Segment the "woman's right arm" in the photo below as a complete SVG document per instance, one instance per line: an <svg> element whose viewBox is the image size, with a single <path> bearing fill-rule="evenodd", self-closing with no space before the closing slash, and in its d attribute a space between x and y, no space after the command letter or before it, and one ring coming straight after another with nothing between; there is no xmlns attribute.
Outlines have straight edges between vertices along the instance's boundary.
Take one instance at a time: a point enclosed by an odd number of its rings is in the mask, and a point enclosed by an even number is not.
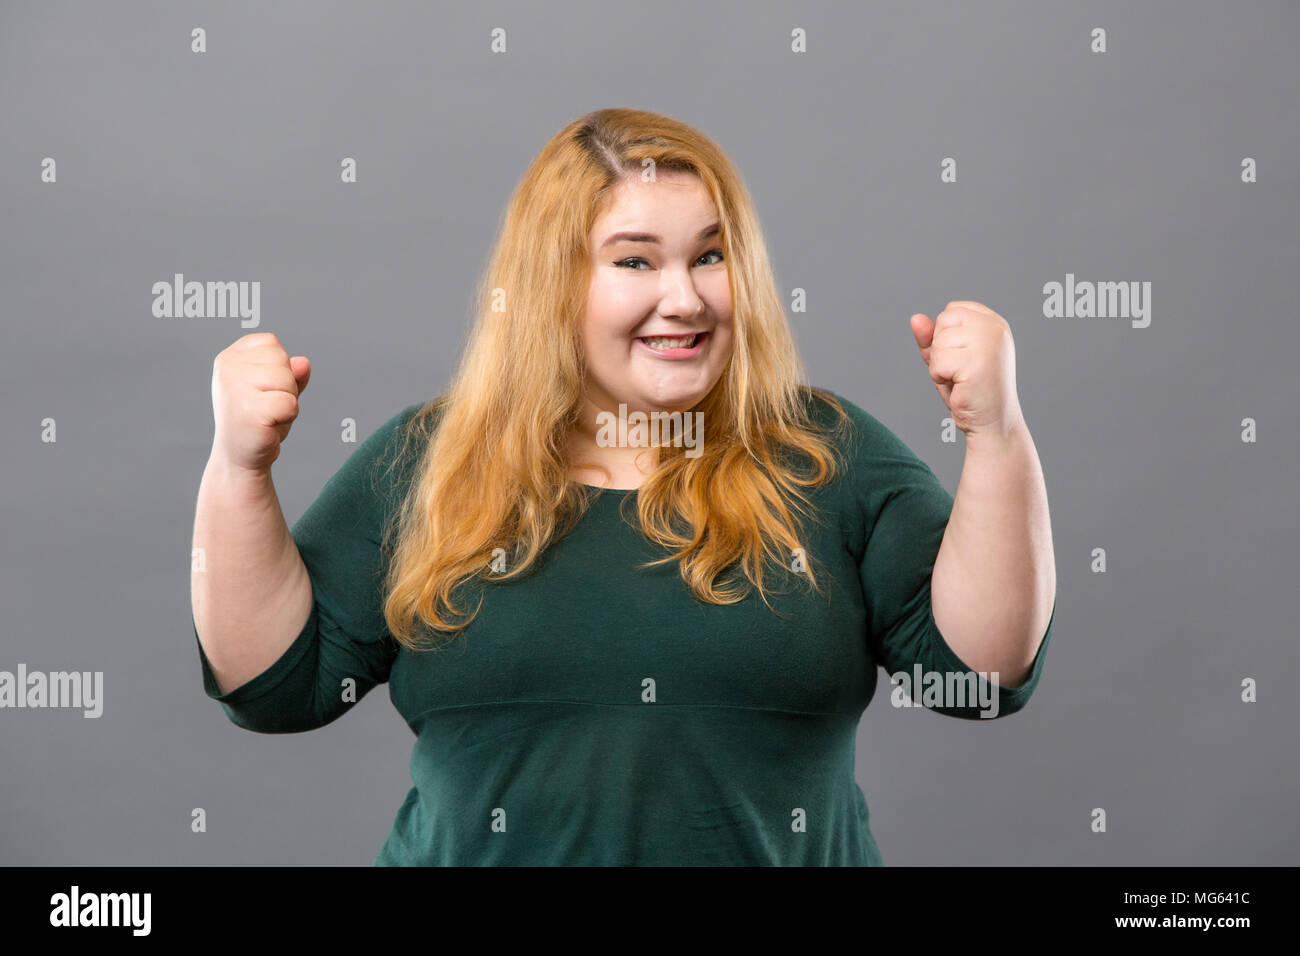
<svg viewBox="0 0 1300 956"><path fill-rule="evenodd" d="M215 427L213 447L199 486L192 545L198 550L191 575L191 596L195 630L223 695L264 672L289 648L306 624L313 605L312 583L281 509L271 478L271 467L298 412L298 399L311 374L306 357L290 357L272 333L253 333L240 338L215 358L212 386Z"/></svg>

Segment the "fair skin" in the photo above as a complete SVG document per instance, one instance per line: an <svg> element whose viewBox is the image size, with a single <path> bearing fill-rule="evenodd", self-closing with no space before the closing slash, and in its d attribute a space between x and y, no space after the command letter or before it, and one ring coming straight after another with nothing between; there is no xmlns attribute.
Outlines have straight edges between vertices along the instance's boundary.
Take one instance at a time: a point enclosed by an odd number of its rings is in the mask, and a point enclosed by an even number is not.
<svg viewBox="0 0 1300 956"><path fill-rule="evenodd" d="M922 360L957 426L966 433L966 455L954 505L931 577L933 613L941 635L967 665L978 671L998 671L1000 684L1014 687L1025 679L1052 609L1056 580L1048 504L1041 466L1017 399L1013 340L1006 320L979 303L955 300L932 321L922 313L912 316L911 328ZM732 302L716 235L699 235L718 221L711 199L696 177L660 173L657 182L632 181L622 186L591 232L593 267L582 331L589 373L580 426L570 437L572 458L600 466L574 468L574 480L609 488L638 488L654 467L653 450L599 446L595 438L600 410L688 411L705 398L724 370L733 344ZM291 356L271 333L251 333L217 355L213 370L214 442L198 495L193 540L196 557L191 580L195 628L223 693L261 674L288 648L307 620L313 601L312 585L276 498L269 472L298 413L298 397L307 385L311 367L304 356ZM644 337L705 333L693 349L655 353ZM653 234L658 240L621 238L607 243L613 232Z"/></svg>
<svg viewBox="0 0 1300 956"><path fill-rule="evenodd" d="M921 358L955 425L966 434L965 456L954 504L931 576L932 607L937 628L954 651L972 670L998 673L996 682L1008 687L1020 686L1028 676L1051 615L1057 585L1047 495L1041 465L1017 396L1014 342L1008 321L977 301L951 301L933 322L923 312L911 316L911 330Z"/></svg>
<svg viewBox="0 0 1300 956"><path fill-rule="evenodd" d="M630 411L687 411L704 398L724 370L732 345L730 292L717 234L700 235L718 222L713 202L696 177L660 173L656 182L634 181L619 189L609 209L595 224L591 238L594 264L582 334L591 372L583 419L571 445L574 459L591 459L602 468L576 470L575 479L604 487L638 487L653 467L642 448L600 448L596 443L596 412L625 403ZM298 399L311 373L306 357L290 355L271 333L252 333L225 349L215 360L212 385L215 425L213 448L199 489L193 540L197 560L191 580L195 626L221 693L243 685L280 658L306 623L313 603L312 585L276 498L269 472L298 413ZM653 351L642 338L704 332L694 349ZM653 234L657 241L622 238L607 243L613 232Z"/></svg>
<svg viewBox="0 0 1300 956"><path fill-rule="evenodd" d="M1037 452L1020 408L1015 383L1014 346L1008 322L980 303L954 300L932 323L923 313L912 316L911 328L922 359L955 423L966 435L966 455L951 514L930 580L935 621L946 642L973 670L997 673L996 682L1012 688L1024 682L1050 617L1057 586L1046 489ZM703 399L720 376L732 349L732 313L727 273L714 237L698 234L717 221L715 207L699 179L689 175L660 174L654 183L632 178L616 189L613 202L596 221L591 234L593 270L581 329L588 369L580 426L569 437L574 479L600 488L638 488L657 465L654 449L601 446L596 442L598 412L617 412L620 402L630 411L687 411ZM705 331L703 342L686 359L662 357L646 346L645 337L674 335ZM657 235L656 240L609 237L622 231Z"/></svg>
<svg viewBox="0 0 1300 956"><path fill-rule="evenodd" d="M654 181L624 180L613 192L610 204L597 218L590 233L592 270L581 331L588 372L579 425L570 436L573 479L593 486L621 489L638 488L656 466L656 450L642 447L601 447L597 442L599 412L617 415L620 403L630 412L687 412L701 402L718 381L731 354L733 337L731 293L717 226L717 209L702 182L692 174L659 170ZM700 333L693 346L673 348L691 333Z"/></svg>

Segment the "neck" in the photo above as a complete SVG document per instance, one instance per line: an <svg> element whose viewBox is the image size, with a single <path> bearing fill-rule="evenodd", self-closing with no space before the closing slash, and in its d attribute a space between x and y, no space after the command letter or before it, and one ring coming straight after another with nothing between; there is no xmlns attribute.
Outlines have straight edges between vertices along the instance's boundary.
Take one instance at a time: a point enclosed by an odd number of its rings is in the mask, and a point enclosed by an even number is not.
<svg viewBox="0 0 1300 956"><path fill-rule="evenodd" d="M601 446L596 438L602 427L597 416L606 411L584 396L580 409L578 424L570 431L568 449L571 463L570 474L575 481L612 489L638 488L657 465L657 448Z"/></svg>

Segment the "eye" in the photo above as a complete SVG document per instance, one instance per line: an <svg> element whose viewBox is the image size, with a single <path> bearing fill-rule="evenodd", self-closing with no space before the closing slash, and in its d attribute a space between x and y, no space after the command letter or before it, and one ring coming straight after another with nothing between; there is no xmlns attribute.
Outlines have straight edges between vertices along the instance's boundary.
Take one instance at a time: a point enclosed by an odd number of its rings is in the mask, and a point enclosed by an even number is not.
<svg viewBox="0 0 1300 956"><path fill-rule="evenodd" d="M634 271L645 271L641 269L627 264L632 263L640 263L650 268L648 261L641 257L630 257L613 262L613 266L624 268L630 268ZM723 253L721 249L715 249L705 254L696 260L697 264L702 260L712 256L717 256L718 258L712 262L702 263L707 265L712 264L716 264L722 261Z"/></svg>

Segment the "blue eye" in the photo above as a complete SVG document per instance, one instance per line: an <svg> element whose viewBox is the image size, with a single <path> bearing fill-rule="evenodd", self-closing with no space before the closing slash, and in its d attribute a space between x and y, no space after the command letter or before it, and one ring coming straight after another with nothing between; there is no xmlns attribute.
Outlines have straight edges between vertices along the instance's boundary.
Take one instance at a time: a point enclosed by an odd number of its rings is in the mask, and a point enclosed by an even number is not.
<svg viewBox="0 0 1300 956"><path fill-rule="evenodd" d="M635 256L612 262L616 267L631 268L635 271L645 271L638 268L632 268L626 264L636 262L643 263L649 268L649 263L644 258ZM713 263L705 263L708 264L715 264L722 261L723 252L719 248L706 253L699 258L703 259L710 256L716 256L719 258Z"/></svg>

